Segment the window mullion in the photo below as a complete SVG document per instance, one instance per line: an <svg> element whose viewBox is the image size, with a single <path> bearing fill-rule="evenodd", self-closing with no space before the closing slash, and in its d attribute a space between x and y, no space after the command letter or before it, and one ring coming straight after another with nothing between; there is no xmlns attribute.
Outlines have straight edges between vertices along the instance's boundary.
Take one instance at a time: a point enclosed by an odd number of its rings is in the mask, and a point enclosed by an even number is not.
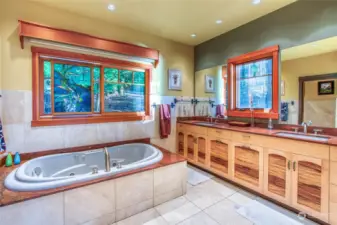
<svg viewBox="0 0 337 225"><path fill-rule="evenodd" d="M55 109L54 104L54 60L51 60L51 113L54 117L54 112L55 114L54 109Z"/></svg>
<svg viewBox="0 0 337 225"><path fill-rule="evenodd" d="M91 72L90 70L91 74L91 113L94 114L95 101L94 100L94 87L95 83L94 78L94 66L89 67L91 68Z"/></svg>
<svg viewBox="0 0 337 225"><path fill-rule="evenodd" d="M105 106L104 102L105 88L105 80L104 73L105 67L101 65L100 68L100 110L101 114L104 114L105 110L104 108Z"/></svg>

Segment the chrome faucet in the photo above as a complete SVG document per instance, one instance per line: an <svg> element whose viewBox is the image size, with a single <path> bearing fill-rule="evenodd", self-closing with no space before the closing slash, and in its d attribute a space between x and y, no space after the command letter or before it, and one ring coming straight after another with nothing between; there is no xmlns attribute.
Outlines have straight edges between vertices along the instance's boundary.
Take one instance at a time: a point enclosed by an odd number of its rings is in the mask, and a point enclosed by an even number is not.
<svg viewBox="0 0 337 225"><path fill-rule="evenodd" d="M107 147L104 147L104 148L103 152L104 150L105 162L105 170L106 172L110 172L110 166L111 168L110 159L110 155L108 151Z"/></svg>
<svg viewBox="0 0 337 225"><path fill-rule="evenodd" d="M302 122L302 124L301 124L303 127L303 132L306 133L307 133L307 129L309 125L310 126L312 123L312 121L307 121L309 122Z"/></svg>

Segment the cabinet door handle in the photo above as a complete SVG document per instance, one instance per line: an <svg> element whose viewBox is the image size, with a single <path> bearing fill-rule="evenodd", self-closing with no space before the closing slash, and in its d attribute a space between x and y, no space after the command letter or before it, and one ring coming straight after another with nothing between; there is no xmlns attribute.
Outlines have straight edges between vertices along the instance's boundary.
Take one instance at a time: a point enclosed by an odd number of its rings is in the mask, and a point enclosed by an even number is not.
<svg viewBox="0 0 337 225"><path fill-rule="evenodd" d="M288 160L288 170L292 169L291 168L291 162L292 161Z"/></svg>
<svg viewBox="0 0 337 225"><path fill-rule="evenodd" d="M242 135L243 138L250 138L250 135Z"/></svg>
<svg viewBox="0 0 337 225"><path fill-rule="evenodd" d="M296 171L296 162L294 160L293 165L293 171Z"/></svg>

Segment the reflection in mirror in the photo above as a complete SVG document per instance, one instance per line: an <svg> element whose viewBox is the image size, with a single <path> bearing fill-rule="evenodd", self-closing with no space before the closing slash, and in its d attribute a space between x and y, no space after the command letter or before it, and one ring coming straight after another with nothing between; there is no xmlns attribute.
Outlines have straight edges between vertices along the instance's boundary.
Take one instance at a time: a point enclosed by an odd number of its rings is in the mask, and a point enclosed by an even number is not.
<svg viewBox="0 0 337 225"><path fill-rule="evenodd" d="M335 90L335 83L337 79L337 37L334 37L286 49L281 52L281 110L280 123L287 124L300 124L304 122L312 121L312 126L326 127L335 128L337 122L336 118L337 114L336 108L337 94Z"/></svg>
<svg viewBox="0 0 337 225"><path fill-rule="evenodd" d="M195 105L195 116L206 116L219 117L223 118L226 117L226 89L227 91L226 84L227 80L226 71L226 66L218 66L214 67L195 72L195 98L200 102ZM209 103L209 99L212 103Z"/></svg>

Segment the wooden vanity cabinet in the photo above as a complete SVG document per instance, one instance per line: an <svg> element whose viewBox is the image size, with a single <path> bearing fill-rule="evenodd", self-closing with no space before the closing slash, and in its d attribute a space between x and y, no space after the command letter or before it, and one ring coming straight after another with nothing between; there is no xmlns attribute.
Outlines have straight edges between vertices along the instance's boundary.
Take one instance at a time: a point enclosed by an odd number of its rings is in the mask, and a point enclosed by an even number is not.
<svg viewBox="0 0 337 225"><path fill-rule="evenodd" d="M196 140L197 138L196 143L195 149L196 151L196 157L197 163L201 164L202 166L206 166L207 164L208 153L207 144L207 136L201 135L197 135Z"/></svg>
<svg viewBox="0 0 337 225"><path fill-rule="evenodd" d="M263 193L263 148L258 146L249 145L241 143L234 143L233 146L233 180L238 183L258 192Z"/></svg>
<svg viewBox="0 0 337 225"><path fill-rule="evenodd" d="M230 179L231 177L230 168L230 149L231 151L230 141L223 139L211 137L210 136L208 140L209 150L209 168L216 173L220 175Z"/></svg>
<svg viewBox="0 0 337 225"><path fill-rule="evenodd" d="M273 149L265 149L264 156L264 194L278 201L288 205L291 204L291 182L292 168L291 153L286 152Z"/></svg>
<svg viewBox="0 0 337 225"><path fill-rule="evenodd" d="M329 217L329 162L330 161L296 154L293 154L292 159L292 206L310 215L320 219L324 221L328 221Z"/></svg>
<svg viewBox="0 0 337 225"><path fill-rule="evenodd" d="M187 133L186 136L186 156L188 160L192 162L196 162L196 155L195 146L197 142L197 139L196 134L191 133Z"/></svg>
<svg viewBox="0 0 337 225"><path fill-rule="evenodd" d="M176 150L179 155L181 155L185 157L187 156L186 145L186 134L183 129L179 130L178 128L177 133L177 144L176 149L178 150Z"/></svg>

